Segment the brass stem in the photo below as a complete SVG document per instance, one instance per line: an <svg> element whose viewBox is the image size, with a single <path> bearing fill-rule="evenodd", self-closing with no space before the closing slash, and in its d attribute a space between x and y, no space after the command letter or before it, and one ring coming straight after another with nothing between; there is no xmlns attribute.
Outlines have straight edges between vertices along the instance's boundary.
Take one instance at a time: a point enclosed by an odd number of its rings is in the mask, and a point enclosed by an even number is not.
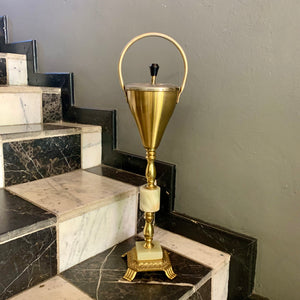
<svg viewBox="0 0 300 300"><path fill-rule="evenodd" d="M156 170L155 165L154 163L156 155L155 149L146 149L146 153L147 165L145 174L146 176L147 182L147 186L145 186L149 189L155 189L156 185L155 186ZM154 245L152 243L154 232L154 219L155 213L153 212L145 212L144 217L145 219L144 236L145 241L144 248L149 249L153 248Z"/></svg>
<svg viewBox="0 0 300 300"><path fill-rule="evenodd" d="M155 213L151 212L145 212L144 216L145 220L144 235L145 242L144 247L144 248L149 249L153 248L154 245L152 243L154 232L154 217Z"/></svg>
<svg viewBox="0 0 300 300"><path fill-rule="evenodd" d="M156 170L154 162L155 160L156 154L154 149L146 149L146 153L147 165L145 174L147 181L147 188L149 189L153 189L155 188L155 184L154 184L156 176Z"/></svg>

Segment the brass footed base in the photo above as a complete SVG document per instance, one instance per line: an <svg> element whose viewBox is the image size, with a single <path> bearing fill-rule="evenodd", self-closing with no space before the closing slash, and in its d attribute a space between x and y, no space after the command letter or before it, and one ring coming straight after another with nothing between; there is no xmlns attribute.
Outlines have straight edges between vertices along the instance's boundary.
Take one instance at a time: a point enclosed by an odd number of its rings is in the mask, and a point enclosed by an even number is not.
<svg viewBox="0 0 300 300"><path fill-rule="evenodd" d="M137 261L136 247L135 249L135 247L123 255L121 256L123 257L127 256L127 264L128 268L124 276L123 277L125 280L132 281L135 277L138 271L139 272L160 271L164 271L167 277L172 280L173 279L177 276L174 272L169 258L168 252L164 249L163 250L163 258L158 260L149 260Z"/></svg>

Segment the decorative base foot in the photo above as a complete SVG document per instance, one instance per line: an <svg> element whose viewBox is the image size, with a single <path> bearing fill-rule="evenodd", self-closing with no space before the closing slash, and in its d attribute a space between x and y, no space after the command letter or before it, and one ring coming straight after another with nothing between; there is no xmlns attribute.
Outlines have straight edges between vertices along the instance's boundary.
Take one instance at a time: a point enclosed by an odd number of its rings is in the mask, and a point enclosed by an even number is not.
<svg viewBox="0 0 300 300"><path fill-rule="evenodd" d="M137 273L137 272L129 268L128 268L124 276L123 277L124 279L128 281L132 281L135 277Z"/></svg>
<svg viewBox="0 0 300 300"><path fill-rule="evenodd" d="M128 268L124 276L123 277L125 280L132 281L135 277L138 271L139 272L160 271L164 271L167 277L172 280L176 277L176 275L173 270L172 267L169 257L168 253L164 248L163 251L163 257L162 259L154 260L144 260L138 261L137 258L136 249L135 247L126 253L121 257L123 257L127 256L127 264Z"/></svg>

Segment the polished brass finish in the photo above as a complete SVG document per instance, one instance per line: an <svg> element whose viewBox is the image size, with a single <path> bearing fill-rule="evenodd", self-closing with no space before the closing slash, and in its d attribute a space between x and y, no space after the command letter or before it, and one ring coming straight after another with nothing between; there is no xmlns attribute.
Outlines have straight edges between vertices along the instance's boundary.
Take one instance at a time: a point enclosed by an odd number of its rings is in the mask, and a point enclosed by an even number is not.
<svg viewBox="0 0 300 300"><path fill-rule="evenodd" d="M135 277L137 273L137 272L156 271L164 271L167 277L172 280L176 277L176 275L173 270L172 267L169 257L168 253L164 248L163 251L163 258L158 260L150 260L138 261L137 258L136 249L135 247L123 255L123 257L127 256L127 262L128 268L123 278L128 281L132 281Z"/></svg>
<svg viewBox="0 0 300 300"><path fill-rule="evenodd" d="M130 109L134 117L145 149L156 150L159 145L164 132L170 118L175 108L177 100L179 96L179 89L168 91L152 91L134 90L128 89L126 93Z"/></svg>
<svg viewBox="0 0 300 300"><path fill-rule="evenodd" d="M153 226L154 219L154 215L156 214L149 212L145 212L144 216L145 220L144 235L145 241L144 248L149 249L153 248L154 245L152 243L154 232L154 224Z"/></svg>
<svg viewBox="0 0 300 300"><path fill-rule="evenodd" d="M122 64L124 56L126 52L129 48L131 46L137 41L143 38L148 37L160 37L165 39L169 41L174 44L179 51L182 57L184 64L184 74L183 81L179 90L179 94L177 100L178 101L179 101L179 97L182 92L184 89L186 81L188 70L188 66L187 59L185 53L177 41L165 34L154 32L148 32L150 33L145 33L137 36L128 42L122 51L119 62L118 68L119 74L120 84L126 95L126 92L124 82L122 74Z"/></svg>
<svg viewBox="0 0 300 300"><path fill-rule="evenodd" d="M155 160L156 154L155 150L151 149L147 149L146 152L147 165L146 169L145 174L147 181L147 188L150 189L154 189L155 187L156 170L154 162Z"/></svg>
<svg viewBox="0 0 300 300"><path fill-rule="evenodd" d="M161 33L150 32L138 36L132 39L124 48L121 54L118 67L120 82L122 88L125 93L130 109L135 119L146 153L147 165L145 174L147 179L147 183L146 188L150 190L157 188L155 181L156 175L156 170L154 162L156 155L156 150L159 145L166 127L182 92L185 86L187 76L188 66L186 56L182 48L173 38ZM154 65L150 67L151 71L151 83L135 84L130 84L124 85L122 74L122 64L124 56L129 47L137 41L146 37L160 37L169 41L175 45L181 54L184 64L184 74L183 81L180 87L170 84L161 84L156 83L156 79L157 69L151 69ZM173 271L169 258L168 253L163 249L163 259L143 260L137 261L136 247L127 253L128 269L123 278L127 280L133 280L137 272L148 271L165 271L168 278L173 279L176 275ZM145 218L144 237L145 241L144 248L151 250L153 248L154 222L155 212L145 212ZM160 66L156 65L154 66L158 68Z"/></svg>

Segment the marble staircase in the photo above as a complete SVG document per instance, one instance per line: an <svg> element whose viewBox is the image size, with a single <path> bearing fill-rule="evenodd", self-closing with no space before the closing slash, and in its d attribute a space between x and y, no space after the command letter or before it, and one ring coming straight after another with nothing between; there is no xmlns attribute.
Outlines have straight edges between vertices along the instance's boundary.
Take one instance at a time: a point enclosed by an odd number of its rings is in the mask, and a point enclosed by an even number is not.
<svg viewBox="0 0 300 300"><path fill-rule="evenodd" d="M0 231L0 300L9 299L23 300L44 298L45 300L80 299L184 299L223 300L227 299L230 258L229 254L157 227L156 237L169 252L175 271L178 275L174 281L169 280L160 272L138 275L132 283L121 279L126 270L126 261L120 256L131 249L136 240L141 239L141 234L137 235L139 229L138 202L139 187L146 182L143 176L108 166L102 164L104 130L98 125L66 122L64 116L63 88L58 87L36 86L28 85L28 65L30 61L26 55L13 53L0 53Z"/></svg>
<svg viewBox="0 0 300 300"><path fill-rule="evenodd" d="M27 77L26 59L24 55L1 53L0 120L0 204L1 209L0 240L0 261L1 271L7 275L0 277L0 299L6 299L63 271L83 261L136 234L137 210L137 187L88 171L88 168L99 166L101 162L101 127L89 125L62 122L62 106L59 88L27 86Z"/></svg>

